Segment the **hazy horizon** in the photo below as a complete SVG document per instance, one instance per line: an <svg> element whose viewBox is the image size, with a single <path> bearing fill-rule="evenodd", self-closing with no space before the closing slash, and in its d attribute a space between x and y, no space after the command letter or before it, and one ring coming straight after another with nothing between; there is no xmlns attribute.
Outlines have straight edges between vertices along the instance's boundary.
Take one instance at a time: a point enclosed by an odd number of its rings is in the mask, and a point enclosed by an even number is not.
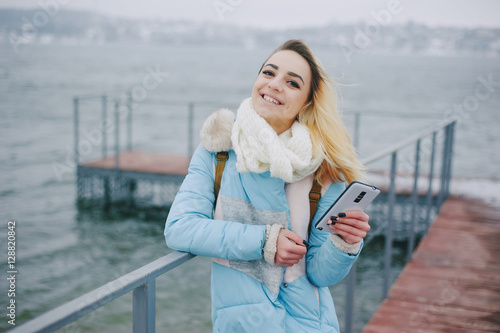
<svg viewBox="0 0 500 333"><path fill-rule="evenodd" d="M360 22L384 20L389 23L404 24L410 21L434 27L440 26L500 28L500 21L496 15L500 10L500 1L488 0L471 1L467 0L443 0L438 2L430 0L414 2L410 0L383 0L361 1L345 3L338 0L317 0L312 3L280 0L269 2L262 0L247 1L241 0L192 0L188 2L151 0L137 2L113 0L26 0L20 3L16 0L4 0L0 5L2 9L40 9L49 13L61 10L85 10L109 16L136 19L162 19L171 20L206 21L218 23L226 23L270 29L281 28L308 27L322 26L330 23L349 24Z"/></svg>

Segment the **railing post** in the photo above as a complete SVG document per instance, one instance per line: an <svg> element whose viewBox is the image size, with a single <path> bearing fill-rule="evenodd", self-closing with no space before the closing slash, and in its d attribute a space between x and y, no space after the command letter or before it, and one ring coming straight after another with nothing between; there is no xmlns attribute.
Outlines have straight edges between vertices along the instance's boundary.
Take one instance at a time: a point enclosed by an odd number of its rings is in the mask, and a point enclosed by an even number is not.
<svg viewBox="0 0 500 333"><path fill-rule="evenodd" d="M133 333L155 333L155 280L153 277L149 282L138 287L133 292Z"/></svg>
<svg viewBox="0 0 500 333"><path fill-rule="evenodd" d="M437 210L438 212L445 199L446 180L448 168L448 160L449 138L450 140L449 133L449 124L444 129L445 135L443 145L441 170L440 181L440 188L438 197Z"/></svg>
<svg viewBox="0 0 500 333"><path fill-rule="evenodd" d="M103 138L102 151L102 157L103 159L107 157L107 96L102 94L101 98L102 118L102 134Z"/></svg>
<svg viewBox="0 0 500 333"><path fill-rule="evenodd" d="M408 246L407 255L407 261L411 260L413 250L415 241L414 239L415 223L417 213L418 197L418 186L419 170L420 150L421 140L419 139L416 145L415 160L414 177L414 181L412 193L412 208L410 220L410 225Z"/></svg>
<svg viewBox="0 0 500 333"><path fill-rule="evenodd" d="M431 152L430 163L429 180L427 198L426 203L427 207L426 218L426 226L429 227L430 225L430 216L432 209L432 185L434 174L434 163L435 155L436 137L437 133L434 130L432 137L432 148Z"/></svg>
<svg viewBox="0 0 500 333"><path fill-rule="evenodd" d="M345 314L345 324L344 333L353 333L354 323L354 296L356 280L356 261L352 266L347 278L347 284Z"/></svg>
<svg viewBox="0 0 500 333"><path fill-rule="evenodd" d="M445 197L446 199L449 195L449 190L451 179L452 157L453 153L454 133L454 132L456 121L455 121L448 125L449 126L449 130L448 135L449 135L448 146L448 155L447 160L448 162L447 167L447 174L445 190Z"/></svg>
<svg viewBox="0 0 500 333"><path fill-rule="evenodd" d="M359 112L356 112L354 116L355 116L354 135L353 145L358 151L359 149L360 131L360 118L361 116Z"/></svg>
<svg viewBox="0 0 500 333"><path fill-rule="evenodd" d="M119 129L120 125L119 112L120 102L117 100L115 100L114 108L115 118L115 168L118 172L119 168Z"/></svg>
<svg viewBox="0 0 500 333"><path fill-rule="evenodd" d="M188 157L191 158L193 154L194 150L193 135L194 129L193 131L194 113L194 103L190 101L188 108Z"/></svg>
<svg viewBox="0 0 500 333"><path fill-rule="evenodd" d="M127 123L127 150L130 151L132 150L132 94L130 91L127 95L127 106L128 110Z"/></svg>
<svg viewBox="0 0 500 333"><path fill-rule="evenodd" d="M386 233L385 246L384 272L383 297L384 299L387 298L390 287L391 281L391 271L392 249L392 235L393 219L395 202L396 198L395 189L395 184L397 161L397 151L394 151L391 156L390 182L389 193L389 208L388 212Z"/></svg>
<svg viewBox="0 0 500 333"><path fill-rule="evenodd" d="M74 146L75 154L74 158L75 164L75 168L78 168L79 162L79 100L78 96L73 98L74 124Z"/></svg>

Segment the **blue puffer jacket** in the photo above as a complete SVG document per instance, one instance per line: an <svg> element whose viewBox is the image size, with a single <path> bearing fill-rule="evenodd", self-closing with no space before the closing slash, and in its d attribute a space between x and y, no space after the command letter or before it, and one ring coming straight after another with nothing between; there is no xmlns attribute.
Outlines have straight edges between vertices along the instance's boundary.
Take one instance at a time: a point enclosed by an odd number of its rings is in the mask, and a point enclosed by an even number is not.
<svg viewBox="0 0 500 333"><path fill-rule="evenodd" d="M283 282L285 267L267 264L263 259L263 249L266 238L266 224L282 223L283 227L291 229L290 210L285 192L285 181L271 177L269 172L259 174L236 172L236 155L231 151L224 172L217 205L221 205L223 219L214 219L214 166L216 162L215 153L208 151L200 144L192 159L188 173L172 206L165 226L165 237L169 248L215 258L212 269L212 316L214 332L339 332L339 327L332 298L328 287L341 281L348 273L358 254L349 254L341 251L331 241L328 233L312 228L308 238L310 246L306 256L305 274L290 282ZM313 222L313 226L345 188L343 183L331 184L322 197Z"/></svg>

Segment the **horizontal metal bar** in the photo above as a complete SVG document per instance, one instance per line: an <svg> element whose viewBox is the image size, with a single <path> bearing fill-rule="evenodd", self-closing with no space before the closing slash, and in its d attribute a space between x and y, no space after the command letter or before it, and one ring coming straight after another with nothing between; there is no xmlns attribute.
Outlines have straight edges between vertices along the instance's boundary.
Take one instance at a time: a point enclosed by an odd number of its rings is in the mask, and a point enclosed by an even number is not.
<svg viewBox="0 0 500 333"><path fill-rule="evenodd" d="M235 108L235 109L239 106L241 102L226 102L223 104L217 101L205 101L183 102L178 102L166 100L156 99L148 99L140 101L139 105L157 105L177 107L188 107L189 104L192 103L197 106L202 107L206 107L219 108L223 107L228 108Z"/></svg>
<svg viewBox="0 0 500 333"><path fill-rule="evenodd" d="M451 120L444 121L433 127L416 134L405 140L397 144L387 148L364 159L362 161L363 164L366 165L370 164L380 159L406 147L429 135L436 131L441 129L456 121L455 119L449 119Z"/></svg>
<svg viewBox="0 0 500 333"><path fill-rule="evenodd" d="M101 99L103 95L104 94L87 94L89 95L85 95L73 96L76 98L80 100L81 101L94 100Z"/></svg>
<svg viewBox="0 0 500 333"><path fill-rule="evenodd" d="M438 114L433 114L411 113L407 113L401 114L393 112L383 111L371 111L349 110L344 110L343 115L349 116L353 116L359 113L361 116L368 117L372 116L375 117L399 118L422 119L442 119L442 115Z"/></svg>
<svg viewBox="0 0 500 333"><path fill-rule="evenodd" d="M222 104L217 101L198 101L188 103L182 102L173 102L168 100L156 99L148 99L140 101L140 105L159 105L177 107L187 107L191 103L192 103L198 107L208 107L219 108L221 107L237 109L240 103L241 102L231 102ZM358 113L364 116L390 117L399 118L406 118L429 119L440 119L443 117L441 115L433 114L409 113L402 114L398 114L393 112L381 111L368 111L346 110L343 114L347 116L350 116Z"/></svg>
<svg viewBox="0 0 500 333"><path fill-rule="evenodd" d="M195 255L176 251L158 259L140 268L75 299L52 310L8 332L12 333L39 332L51 332L60 328L74 321L92 311L133 290L138 287L195 257Z"/></svg>

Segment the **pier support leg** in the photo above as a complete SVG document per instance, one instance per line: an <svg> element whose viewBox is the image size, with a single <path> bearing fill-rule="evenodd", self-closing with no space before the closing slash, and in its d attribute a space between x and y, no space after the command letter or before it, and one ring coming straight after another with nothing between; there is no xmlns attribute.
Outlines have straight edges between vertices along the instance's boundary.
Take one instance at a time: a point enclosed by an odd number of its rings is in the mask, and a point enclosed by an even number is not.
<svg viewBox="0 0 500 333"><path fill-rule="evenodd" d="M134 196L137 185L136 180L132 179L131 179L127 181L127 185L128 195L127 200L129 208L135 207L135 201Z"/></svg>

